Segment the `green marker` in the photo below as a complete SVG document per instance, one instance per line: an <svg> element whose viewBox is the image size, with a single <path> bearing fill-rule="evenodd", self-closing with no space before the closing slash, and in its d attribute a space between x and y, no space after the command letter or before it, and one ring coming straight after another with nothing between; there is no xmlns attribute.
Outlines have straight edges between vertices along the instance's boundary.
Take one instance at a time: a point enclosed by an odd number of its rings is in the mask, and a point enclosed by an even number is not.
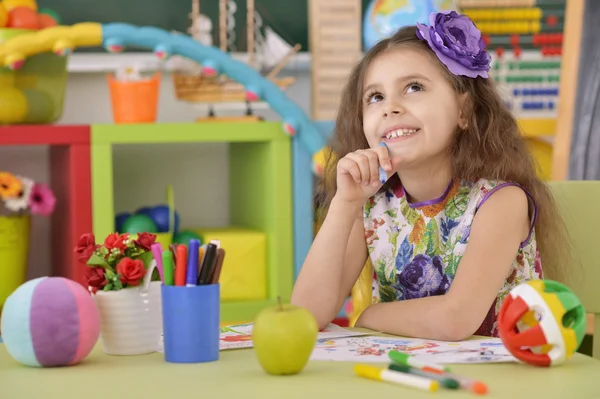
<svg viewBox="0 0 600 399"><path fill-rule="evenodd" d="M394 362L406 366L410 366L421 369L431 369L439 371L451 371L447 367L436 364L421 361L417 359L413 356L402 352L392 350L388 354L389 358Z"/></svg>
<svg viewBox="0 0 600 399"><path fill-rule="evenodd" d="M170 249L162 252L163 273L164 279L164 286L174 286L174 268L173 255Z"/></svg>
<svg viewBox="0 0 600 399"><path fill-rule="evenodd" d="M432 373L408 366L394 363L389 366L389 369L394 371L411 374L427 378L438 381L443 387L450 389L458 389L460 385L459 382L453 379L445 377L441 374Z"/></svg>

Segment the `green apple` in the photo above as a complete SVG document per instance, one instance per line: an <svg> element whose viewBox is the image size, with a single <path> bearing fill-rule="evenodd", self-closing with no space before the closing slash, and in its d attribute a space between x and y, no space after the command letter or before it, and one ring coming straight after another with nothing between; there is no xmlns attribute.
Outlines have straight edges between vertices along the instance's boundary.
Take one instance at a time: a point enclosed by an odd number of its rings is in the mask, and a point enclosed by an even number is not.
<svg viewBox="0 0 600 399"><path fill-rule="evenodd" d="M261 366L268 374L277 375L285 375L296 374L303 370L309 359L316 343L318 332L318 325L313 315L304 308L289 304L283 305L279 297L277 306L263 309L255 318L252 335L255 353Z"/></svg>

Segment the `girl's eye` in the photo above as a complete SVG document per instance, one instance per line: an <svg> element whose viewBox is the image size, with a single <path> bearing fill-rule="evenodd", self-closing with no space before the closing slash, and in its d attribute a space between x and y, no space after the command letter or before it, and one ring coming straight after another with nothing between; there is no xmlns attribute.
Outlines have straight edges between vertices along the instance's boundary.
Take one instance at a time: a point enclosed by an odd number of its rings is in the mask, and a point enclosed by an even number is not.
<svg viewBox="0 0 600 399"><path fill-rule="evenodd" d="M423 87L420 83L416 82L411 82L407 87L407 93L423 91Z"/></svg>
<svg viewBox="0 0 600 399"><path fill-rule="evenodd" d="M383 96L379 93L373 93L366 96L366 102L369 104L384 100L383 99Z"/></svg>

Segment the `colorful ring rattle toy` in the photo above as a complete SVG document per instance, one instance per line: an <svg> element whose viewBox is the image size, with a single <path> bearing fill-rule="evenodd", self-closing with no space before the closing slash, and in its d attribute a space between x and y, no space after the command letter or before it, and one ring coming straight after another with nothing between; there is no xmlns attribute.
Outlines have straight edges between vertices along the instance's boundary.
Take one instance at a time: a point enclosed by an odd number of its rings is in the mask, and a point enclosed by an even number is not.
<svg viewBox="0 0 600 399"><path fill-rule="evenodd" d="M505 346L513 356L526 363L538 366L549 366L561 364L575 353L582 341L585 334L586 326L585 310L578 297L568 288L562 284L551 280L533 280L513 288L502 304L498 317L499 335Z"/></svg>

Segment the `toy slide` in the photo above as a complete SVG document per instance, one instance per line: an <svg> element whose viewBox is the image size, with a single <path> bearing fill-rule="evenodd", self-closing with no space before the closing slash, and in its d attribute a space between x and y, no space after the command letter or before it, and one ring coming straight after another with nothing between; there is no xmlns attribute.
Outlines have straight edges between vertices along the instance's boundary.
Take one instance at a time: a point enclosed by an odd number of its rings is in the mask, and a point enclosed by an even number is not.
<svg viewBox="0 0 600 399"><path fill-rule="evenodd" d="M120 23L103 24L87 22L68 26L52 27L11 38L0 44L0 65L15 70L22 67L26 58L40 53L51 52L61 55L69 54L77 47L102 45L110 52L120 52L127 46L150 48L161 59L165 59L172 55L179 55L190 59L201 64L205 74L224 74L245 86L248 101L264 100L282 118L284 131L290 135L296 135L312 156L325 146L325 141L319 133L317 125L311 121L301 108L287 97L281 89L249 66L232 58L227 54L214 47L205 46L186 35L168 32L154 27L141 27Z"/></svg>

